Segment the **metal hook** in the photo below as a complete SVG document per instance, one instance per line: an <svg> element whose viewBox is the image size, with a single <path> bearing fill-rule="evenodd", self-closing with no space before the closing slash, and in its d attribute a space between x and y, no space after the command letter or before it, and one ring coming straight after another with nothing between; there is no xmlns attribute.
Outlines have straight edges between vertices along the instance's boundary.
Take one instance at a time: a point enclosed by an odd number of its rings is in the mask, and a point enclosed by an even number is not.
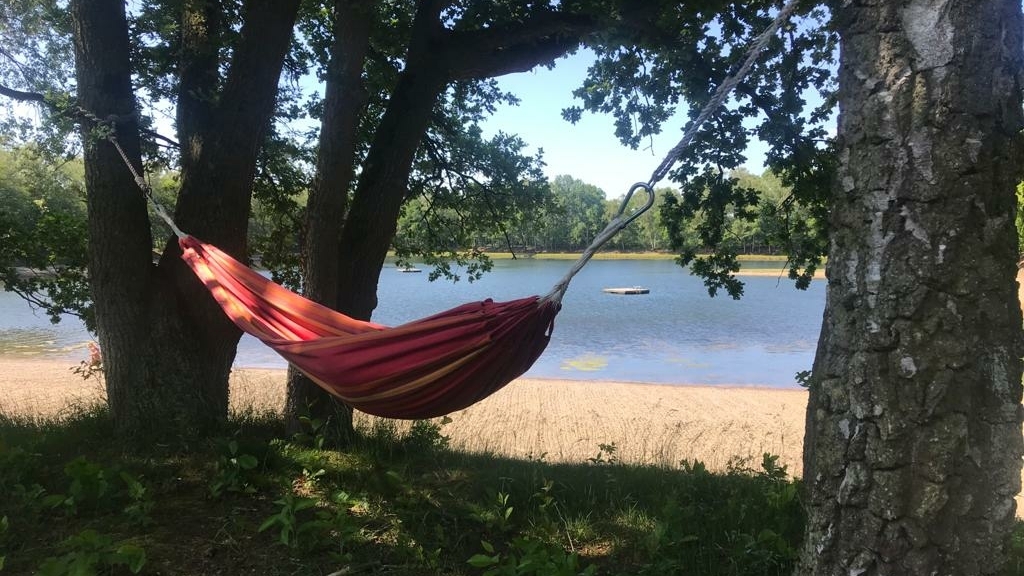
<svg viewBox="0 0 1024 576"><path fill-rule="evenodd" d="M637 218L653 206L655 199L655 193L649 184L644 182L636 182L629 190L625 196L615 216L616 219L623 215L634 193L638 188L642 188L646 192L648 196L647 202L641 207L631 214L626 220L621 223L621 226L625 226Z"/></svg>

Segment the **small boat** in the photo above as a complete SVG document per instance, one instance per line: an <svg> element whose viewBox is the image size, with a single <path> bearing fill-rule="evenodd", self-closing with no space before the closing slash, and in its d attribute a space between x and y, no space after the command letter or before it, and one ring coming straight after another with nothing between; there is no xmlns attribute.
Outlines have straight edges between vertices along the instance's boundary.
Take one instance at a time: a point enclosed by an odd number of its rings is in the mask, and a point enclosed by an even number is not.
<svg viewBox="0 0 1024 576"><path fill-rule="evenodd" d="M400 267L399 266L398 271L404 273L419 273L423 271L421 269L410 266L403 266L405 267Z"/></svg>
<svg viewBox="0 0 1024 576"><path fill-rule="evenodd" d="M605 288L601 291L605 293L625 295L632 295L649 294L650 289L639 286L635 286L631 287L611 288Z"/></svg>

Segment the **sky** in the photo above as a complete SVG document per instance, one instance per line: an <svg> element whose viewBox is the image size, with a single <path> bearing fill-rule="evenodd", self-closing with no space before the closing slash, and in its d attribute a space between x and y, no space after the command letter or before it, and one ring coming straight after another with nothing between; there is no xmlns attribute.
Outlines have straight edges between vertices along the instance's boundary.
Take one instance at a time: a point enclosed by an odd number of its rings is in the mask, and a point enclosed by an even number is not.
<svg viewBox="0 0 1024 576"><path fill-rule="evenodd" d="M687 120L685 105L663 125L663 133L644 140L639 149L634 150L621 144L614 134L614 120L611 115L584 113L579 123L571 124L561 117L562 109L582 103L572 96L572 92L581 85L594 58L593 53L585 49L558 61L553 69L538 67L529 72L505 75L497 79L500 88L517 96L521 100L518 105L499 104L496 112L481 124L485 138L500 132L519 135L529 146L524 152L531 154L542 148L546 175L551 179L559 175L566 174L602 189L608 198L618 198L624 195L635 182L647 181L672 147L678 143ZM763 172L765 146L753 139L744 167L754 173ZM162 134L174 136L173 116L160 109L148 109L145 113L154 115L155 127ZM33 106L15 104L18 114L38 119L38 112ZM314 79L308 89L323 91ZM673 185L666 180L661 185Z"/></svg>
<svg viewBox="0 0 1024 576"><path fill-rule="evenodd" d="M621 144L614 134L614 118L610 115L585 113L581 121L574 125L561 118L561 109L582 103L572 97L572 91L582 85L588 67L594 58L593 53L581 49L577 54L558 61L552 70L538 67L533 71L508 75L498 78L499 87L520 97L519 106L501 105L492 117L481 126L486 137L499 131L517 134L530 145L527 153L534 153L538 147L544 150L545 174L550 178L565 174L601 188L608 198L622 197L635 182L647 181L672 147L678 143L687 119L685 107L681 106L677 113L664 124L662 133L643 143L640 149L633 150ZM754 141L746 154L748 160L745 167L752 172L761 173L764 168L764 145Z"/></svg>

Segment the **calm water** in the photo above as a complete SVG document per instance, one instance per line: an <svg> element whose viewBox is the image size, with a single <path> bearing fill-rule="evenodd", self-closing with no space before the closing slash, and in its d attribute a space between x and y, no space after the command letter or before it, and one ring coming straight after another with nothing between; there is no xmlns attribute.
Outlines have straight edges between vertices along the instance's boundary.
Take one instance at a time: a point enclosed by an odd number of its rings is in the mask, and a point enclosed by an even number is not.
<svg viewBox="0 0 1024 576"><path fill-rule="evenodd" d="M794 386L794 373L811 367L824 305L825 282L816 280L807 292L796 291L788 280L771 277L745 277L745 296L737 302L727 297L709 298L701 283L670 261L592 261L574 280L565 297L548 350L527 374L534 377L667 383L748 384ZM425 274L401 273L391 266L382 272L376 321L393 325L413 320L466 302L491 297L498 301L547 292L572 264L566 261L502 260L480 282L429 282ZM84 345L91 337L73 317L55 326L13 294L0 291L0 354L45 355L77 359L86 357ZM235 365L247 367L285 367L283 360L248 335L240 345ZM649 287L649 295L624 296L601 293L603 287Z"/></svg>

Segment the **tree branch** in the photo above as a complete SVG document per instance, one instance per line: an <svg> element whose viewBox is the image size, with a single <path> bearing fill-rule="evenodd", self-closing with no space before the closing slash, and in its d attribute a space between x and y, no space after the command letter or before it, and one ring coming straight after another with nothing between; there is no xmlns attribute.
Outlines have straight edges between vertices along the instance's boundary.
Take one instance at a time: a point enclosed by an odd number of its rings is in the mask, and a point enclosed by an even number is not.
<svg viewBox="0 0 1024 576"><path fill-rule="evenodd" d="M46 105L47 103L44 95L40 93L21 91L0 85L0 95L4 96L8 98L24 102L33 102Z"/></svg>
<svg viewBox="0 0 1024 576"><path fill-rule="evenodd" d="M599 24L595 18L579 14L546 11L516 24L501 28L493 28L448 33L441 49L452 79L463 80L486 78L517 72L527 71L539 64L550 62L579 46L584 35L597 29Z"/></svg>
<svg viewBox="0 0 1024 576"><path fill-rule="evenodd" d="M68 116L69 111L56 106L47 100L45 95L41 93L16 90L0 84L0 95L15 100L23 102L30 102L40 104L52 111L58 114ZM161 140L171 147L180 148L180 144L174 140L150 129L140 127L140 132L151 137L155 140Z"/></svg>

